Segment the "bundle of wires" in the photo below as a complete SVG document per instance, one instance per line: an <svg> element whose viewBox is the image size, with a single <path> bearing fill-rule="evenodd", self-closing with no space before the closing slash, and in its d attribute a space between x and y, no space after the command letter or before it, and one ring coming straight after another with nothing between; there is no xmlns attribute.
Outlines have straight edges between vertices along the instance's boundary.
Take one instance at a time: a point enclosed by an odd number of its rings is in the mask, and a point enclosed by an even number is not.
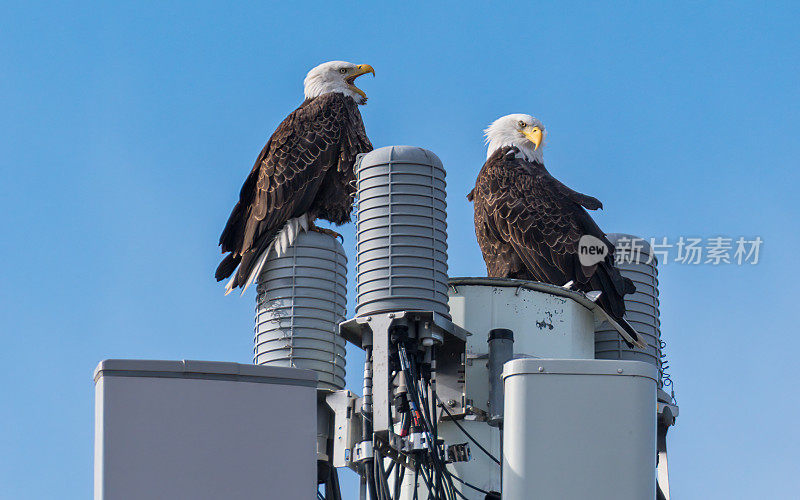
<svg viewBox="0 0 800 500"><path fill-rule="evenodd" d="M443 450L439 445L437 419L431 401L436 401L435 386L431 387L429 371L427 376L422 375L415 356L409 356L405 345L401 343L397 346L401 369L404 373L408 389L409 405L414 422L425 437L426 447L423 452L418 454L416 466L429 492L429 497L435 500L455 500L459 493L455 488L451 477L446 468ZM436 359L432 355L432 362Z"/></svg>
<svg viewBox="0 0 800 500"><path fill-rule="evenodd" d="M417 356L409 356L406 344L401 341L398 345L398 365L407 386L407 403L400 419L401 437L421 433L424 437L425 446L421 449L411 452L414 465L413 498L418 499L419 481L421 477L427 491L427 498L431 500L455 500L465 497L455 488L450 472L446 469L444 453L438 441L438 432L437 419L431 402L436 400L435 385L430 383L430 367L421 367ZM384 459L378 451L373 460L373 472L366 477L375 479L375 500L391 500L399 498L401 484L404 478L406 467L392 461L388 471L384 468ZM394 468L394 488L391 492L387 478Z"/></svg>
<svg viewBox="0 0 800 500"><path fill-rule="evenodd" d="M401 437L422 433L425 445L422 449L409 452L413 463L414 479L412 484L414 500L419 500L419 484L420 478L427 489L427 500L468 500L454 485L455 480L467 487L488 496L492 494L454 475L447 470L444 449L440 445L438 437L438 424L433 403L438 402L449 416L453 417L437 396L435 382L431 375L435 365L435 351L433 347L430 359L427 363L421 359L414 343L406 337L397 340L397 373L402 372L407 389L407 404L399 405L404 411L398 411ZM387 468L384 464L387 457L382 456L376 446L373 459L365 464L365 474L370 500L397 500L400 495L401 486L406 472L406 466L392 460ZM477 442L454 418L453 421L463 433L496 463L501 464L488 450ZM393 488L390 488L388 479L393 472Z"/></svg>

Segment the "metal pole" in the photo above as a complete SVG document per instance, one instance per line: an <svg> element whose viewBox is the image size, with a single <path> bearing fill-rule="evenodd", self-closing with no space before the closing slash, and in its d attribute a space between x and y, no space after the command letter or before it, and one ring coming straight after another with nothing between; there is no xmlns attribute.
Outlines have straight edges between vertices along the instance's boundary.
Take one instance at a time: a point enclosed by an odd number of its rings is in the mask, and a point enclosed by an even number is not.
<svg viewBox="0 0 800 500"><path fill-rule="evenodd" d="M513 332L508 329L494 329L489 332L488 340L489 348L488 360L489 380L489 414L488 425L496 427L502 425L504 399L502 373L503 367L505 363L513 358Z"/></svg>

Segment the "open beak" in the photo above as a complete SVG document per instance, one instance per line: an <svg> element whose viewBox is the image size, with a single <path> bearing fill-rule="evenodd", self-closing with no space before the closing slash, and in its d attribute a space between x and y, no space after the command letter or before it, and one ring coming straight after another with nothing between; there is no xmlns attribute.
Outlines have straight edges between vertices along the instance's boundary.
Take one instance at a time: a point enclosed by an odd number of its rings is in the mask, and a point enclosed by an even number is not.
<svg viewBox="0 0 800 500"><path fill-rule="evenodd" d="M543 134L541 130L537 127L526 127L522 132L524 136L530 140L534 145L534 150L538 149L542 142Z"/></svg>
<svg viewBox="0 0 800 500"><path fill-rule="evenodd" d="M375 72L372 66L368 64L360 64L354 73L347 77L345 81L352 90L359 94L362 98L366 99L366 95L361 89L357 88L354 84L355 79L367 73L372 73L375 77Z"/></svg>

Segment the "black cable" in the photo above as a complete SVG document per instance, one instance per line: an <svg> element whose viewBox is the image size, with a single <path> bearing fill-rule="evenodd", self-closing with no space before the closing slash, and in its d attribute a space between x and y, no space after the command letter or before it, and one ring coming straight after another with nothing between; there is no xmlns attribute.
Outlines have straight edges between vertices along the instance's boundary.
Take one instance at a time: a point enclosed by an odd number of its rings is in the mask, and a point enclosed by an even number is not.
<svg viewBox="0 0 800 500"><path fill-rule="evenodd" d="M377 471L377 475L380 483L381 497L387 500L392 500L390 495L388 483L386 474L385 469L383 463L383 457L379 453L375 453L375 462Z"/></svg>
<svg viewBox="0 0 800 500"><path fill-rule="evenodd" d="M426 486L428 490L428 497L430 497L430 495L433 491L432 484L425 472L426 472L424 468L420 468L421 475Z"/></svg>
<svg viewBox="0 0 800 500"><path fill-rule="evenodd" d="M430 403L427 397L427 386L425 386L426 391L421 390L415 379L414 385L414 390L419 401L419 405L422 409L424 422L428 432L431 460L436 473L436 477L431 477L431 483L435 486L435 490L437 495L442 491L446 499L454 497L455 488L447 477L447 471L443 459L439 455L438 443L434 442L430 430L431 424ZM442 481L443 477L447 482L443 485ZM412 370L415 368L412 363Z"/></svg>
<svg viewBox="0 0 800 500"><path fill-rule="evenodd" d="M436 477L431 477L431 485L436 487L431 489L438 498L439 490L443 490L446 500L454 495L446 489L441 488L441 479L445 474L444 464L438 454L438 445L432 441L431 425L430 418L429 403L419 386L417 374L413 358L409 360L405 348L401 345L402 354L408 363L411 374L411 379L412 393L416 404L423 418L423 422L427 435L431 460Z"/></svg>
<svg viewBox="0 0 800 500"><path fill-rule="evenodd" d="M437 397L437 399L444 410L451 419L451 420L474 444L498 465L502 467L502 463L472 437L459 423L453 416L442 401Z"/></svg>
<svg viewBox="0 0 800 500"><path fill-rule="evenodd" d="M377 500L376 484L374 480L374 458L369 461L364 463L365 474L367 486L368 494L370 500Z"/></svg>
<svg viewBox="0 0 800 500"><path fill-rule="evenodd" d="M399 347L399 351L401 358L401 362L406 365L409 373L407 375L407 387L410 389L411 401L422 418L424 430L428 431L430 428L426 410L422 403L421 392L417 383L417 373L414 366L413 361L407 354L405 347L401 345Z"/></svg>
<svg viewBox="0 0 800 500"><path fill-rule="evenodd" d="M377 500L384 500L382 485L378 476L377 467L377 454L375 454L371 461L372 472L372 476L374 479L375 488Z"/></svg>
<svg viewBox="0 0 800 500"><path fill-rule="evenodd" d="M455 497L455 488L448 476L444 459L439 454L438 439L434 433L431 446L434 452L440 473L437 474L436 481L437 491L440 490L448 492L450 497ZM435 416L431 415L432 408L429 397L431 387L423 381L424 391L421 391L421 395L427 416L429 421L436 421Z"/></svg>
<svg viewBox="0 0 800 500"><path fill-rule="evenodd" d="M444 467L445 473L445 477L447 486L449 487L451 492L456 494L459 493L458 491L453 484L451 476L445 465Z"/></svg>
<svg viewBox="0 0 800 500"><path fill-rule="evenodd" d="M414 484L413 489L414 487L413 499L411 500L418 500L418 488L419 470L419 466L415 464L415 471Z"/></svg>
<svg viewBox="0 0 800 500"><path fill-rule="evenodd" d="M451 498L455 498L456 489L449 477L444 457L439 455L440 449L438 445L438 437L434 436L432 444L438 467L439 467L439 477L437 477L437 486L447 492ZM426 383L424 395L423 393L425 405L429 420L435 420L435 414L431 416L430 412L433 411L433 406L429 398L430 387Z"/></svg>
<svg viewBox="0 0 800 500"><path fill-rule="evenodd" d="M438 457L439 448L438 447L438 440L437 421L434 405L430 403L437 398L434 383L426 383L424 385L425 389L423 395L426 411L428 411L429 419L434 421L434 432L433 441L441 468L444 473L443 475L446 482L446 486L450 491L450 495L454 497L454 494L459 493L453 484L449 474L446 468L446 464L443 457ZM441 486L441 478L438 478L440 482L436 485ZM430 412L434 412L432 416ZM430 393L430 400L428 396Z"/></svg>
<svg viewBox="0 0 800 500"><path fill-rule="evenodd" d="M441 490L441 475L439 472L438 454L436 453L435 442L432 434L429 434L429 445L432 455L431 459L434 464L436 475L431 477L431 482L434 486L437 493ZM414 390L416 391L419 402L420 409L423 414L423 421L424 419L426 429L429 429L428 423L430 420L429 404L424 391L417 385L415 380L415 385Z"/></svg>
<svg viewBox="0 0 800 500"><path fill-rule="evenodd" d="M395 500L399 500L400 497L402 481L403 481L406 470L406 468L398 463L395 475L395 485L394 496Z"/></svg>
<svg viewBox="0 0 800 500"><path fill-rule="evenodd" d="M465 495L458 490L456 488L455 492L461 499L465 500L469 500Z"/></svg>
<svg viewBox="0 0 800 500"><path fill-rule="evenodd" d="M422 426L427 438L428 444L427 455L430 461L430 475L426 469L418 465L415 469L415 483L418 484L418 476L421 472L430 496L437 500L456 500L458 495L464 498L455 487L445 465L444 458L440 454L440 449L438 445L438 426L434 426L431 422L435 419L435 407L432 403L439 399L435 391L425 383L424 392L420 386L420 381L425 382L419 375L416 364L416 358L409 357L404 344L399 344L398 349L402 369L406 372L407 378L408 395L422 419ZM419 489L415 488L415 495ZM436 428L435 435L432 429ZM466 432L462 427L462 432Z"/></svg>
<svg viewBox="0 0 800 500"><path fill-rule="evenodd" d="M490 494L490 492L473 485L470 483L449 472L448 471L448 475L452 478L470 488L481 493L486 494Z"/></svg>

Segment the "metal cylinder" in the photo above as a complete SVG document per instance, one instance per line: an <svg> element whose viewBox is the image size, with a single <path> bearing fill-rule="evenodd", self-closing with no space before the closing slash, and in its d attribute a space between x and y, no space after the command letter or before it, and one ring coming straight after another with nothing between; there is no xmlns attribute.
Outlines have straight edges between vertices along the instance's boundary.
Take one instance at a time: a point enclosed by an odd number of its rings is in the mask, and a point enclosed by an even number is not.
<svg viewBox="0 0 800 500"><path fill-rule="evenodd" d="M343 247L336 238L315 231L300 233L294 244L280 257L270 255L259 278L255 326L254 363L260 365L287 366L315 370L318 375L318 388L335 390L345 388L345 340L338 335L338 324L346 318L346 257Z"/></svg>
<svg viewBox="0 0 800 500"><path fill-rule="evenodd" d="M574 300L579 294L546 284L499 278L451 278L450 283L450 309L453 323L475 334L467 338L467 350L473 353L488 353L485 333L497 328L506 328L515 332L515 352L519 355L547 358L594 358L594 316L586 306ZM485 379L486 375L482 372L474 378ZM468 372L467 379L472 378Z"/></svg>
<svg viewBox="0 0 800 500"><path fill-rule="evenodd" d="M357 275L356 316L403 310L434 311L449 318L447 290L447 265L445 171L439 158L431 152L421 148L406 146L389 146L367 153L356 165L357 187Z"/></svg>
<svg viewBox="0 0 800 500"><path fill-rule="evenodd" d="M623 276L631 279L636 287L636 292L625 296L626 313L625 317L647 344L647 349L629 348L615 330L614 331L606 321L597 327L595 337L595 358L600 359L633 360L651 363L659 368L659 388L662 384L660 325L659 312L657 259L654 255L650 244L642 238L627 234L613 233L606 236L617 248L617 252L622 254L622 259L617 261L617 266Z"/></svg>
<svg viewBox="0 0 800 500"><path fill-rule="evenodd" d="M489 413L488 424L492 426L497 427L502 425L504 397L502 373L504 364L513 358L513 352L514 336L512 331L508 329L498 328L490 331L488 337L488 360L489 382L489 402L488 400Z"/></svg>

